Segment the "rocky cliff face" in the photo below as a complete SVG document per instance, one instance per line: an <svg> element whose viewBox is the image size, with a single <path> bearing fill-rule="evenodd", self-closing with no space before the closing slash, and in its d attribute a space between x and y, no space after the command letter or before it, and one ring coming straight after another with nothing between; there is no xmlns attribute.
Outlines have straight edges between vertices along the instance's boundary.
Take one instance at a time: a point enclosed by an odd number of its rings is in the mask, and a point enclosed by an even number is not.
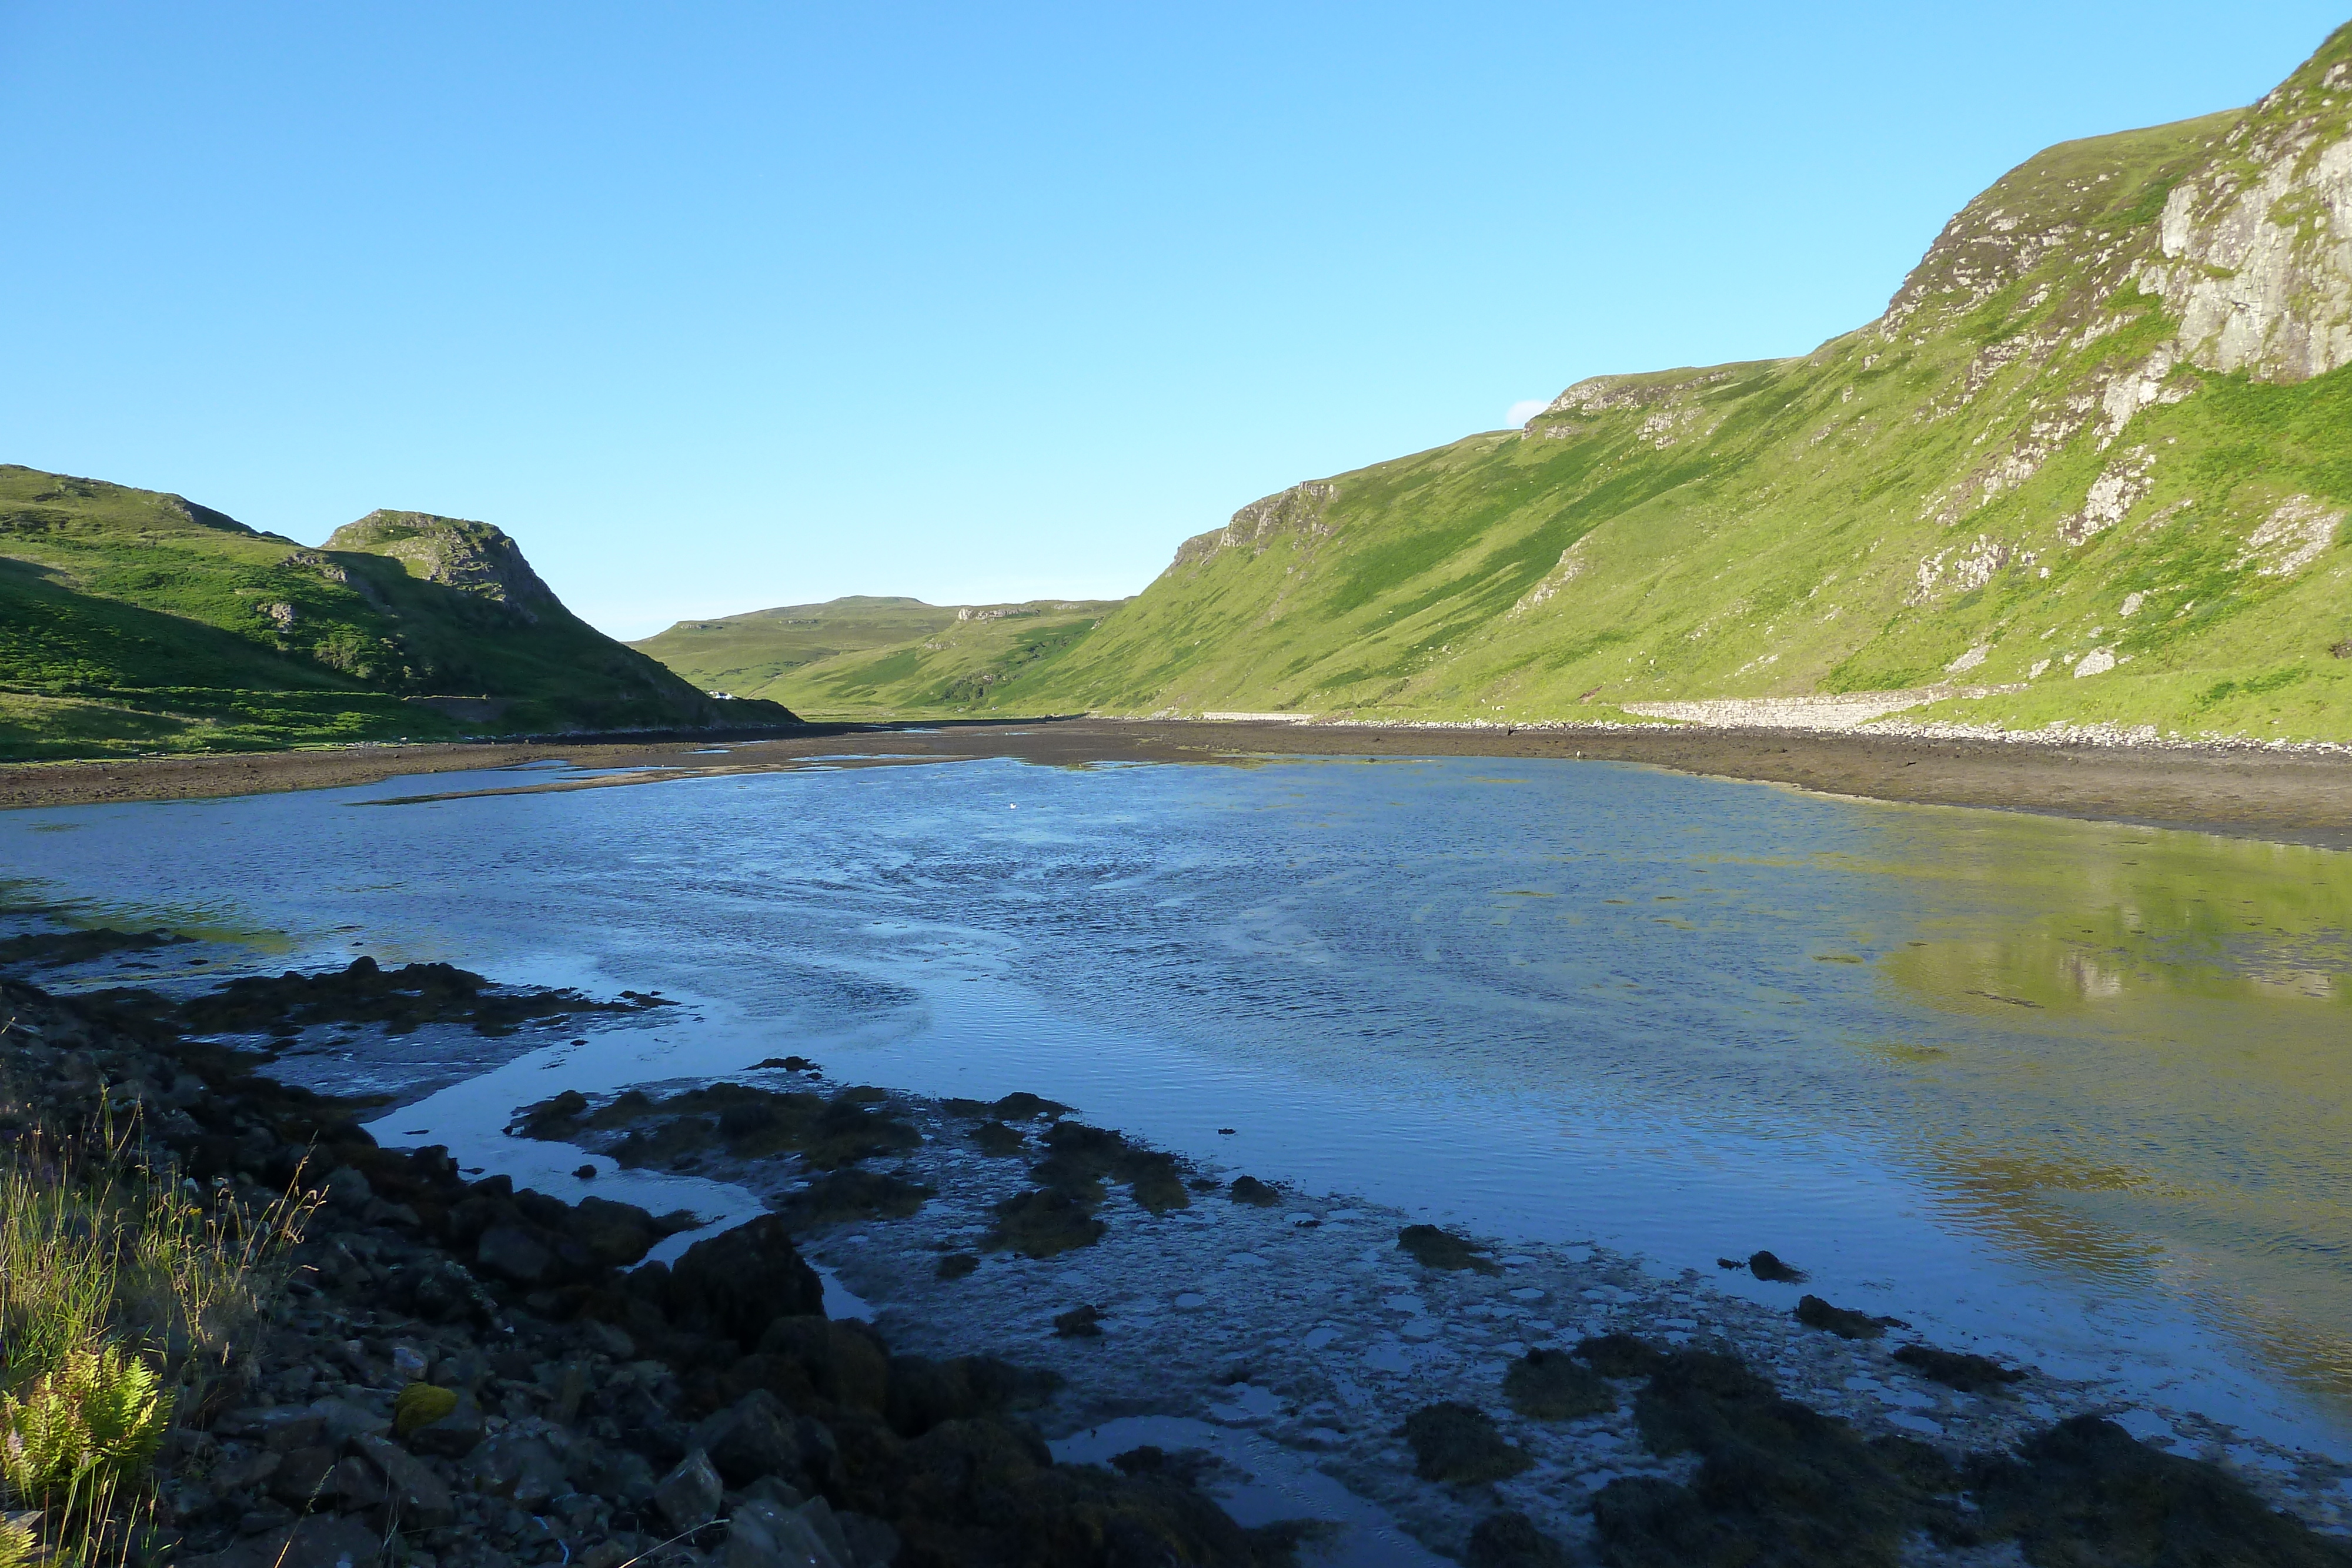
<svg viewBox="0 0 2352 1568"><path fill-rule="evenodd" d="M2180 340L2190 361L2216 371L2244 371L2257 380L2296 382L2352 363L2352 58L2341 33L2311 63L2265 98L2222 138L2210 164L2172 190L2162 211L2158 256L2139 270L2142 286L2161 296L2180 324Z"/></svg>
<svg viewBox="0 0 2352 1568"><path fill-rule="evenodd" d="M338 529L324 545L324 549L373 553L400 560L413 575L499 604L525 623L535 622L541 612L558 603L553 593L536 574L512 539L493 525L418 513L380 509Z"/></svg>
<svg viewBox="0 0 2352 1568"><path fill-rule="evenodd" d="M1171 569L1202 562L1223 550L1244 547L1261 554L1269 539L1277 535L1292 533L1312 536L1330 531L1323 525L1323 515L1339 490L1335 484L1325 481L1303 483L1236 510L1225 528L1200 535L1180 544Z"/></svg>

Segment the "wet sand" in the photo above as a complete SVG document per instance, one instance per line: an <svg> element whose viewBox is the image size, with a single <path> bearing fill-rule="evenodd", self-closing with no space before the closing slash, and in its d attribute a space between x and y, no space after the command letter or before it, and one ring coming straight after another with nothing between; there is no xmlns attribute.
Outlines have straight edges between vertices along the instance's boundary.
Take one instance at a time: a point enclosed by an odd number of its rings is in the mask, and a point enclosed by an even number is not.
<svg viewBox="0 0 2352 1568"><path fill-rule="evenodd" d="M620 783L804 766L814 759L874 753L908 761L1011 757L1050 767L1107 761L1210 762L1255 755L1538 758L1612 760L1896 802L1995 808L2352 848L2352 758L2316 753L2243 748L2063 744L1696 727L1475 729L1066 718L1022 721L895 726L818 725L776 736L380 747L0 767L0 809L213 797L352 786L393 778L557 761L583 770L644 769ZM542 779L520 788L574 788L598 780Z"/></svg>

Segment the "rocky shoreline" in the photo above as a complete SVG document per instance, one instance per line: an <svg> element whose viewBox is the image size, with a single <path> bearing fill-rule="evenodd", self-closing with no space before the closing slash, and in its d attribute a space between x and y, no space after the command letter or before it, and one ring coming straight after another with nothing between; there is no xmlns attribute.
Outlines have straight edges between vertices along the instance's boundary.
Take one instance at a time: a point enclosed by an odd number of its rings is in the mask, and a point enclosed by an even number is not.
<svg viewBox="0 0 2352 1568"><path fill-rule="evenodd" d="M266 1206L291 1183L320 1194L286 1296L225 1380L182 1411L159 1458L155 1521L173 1562L215 1568L505 1568L509 1564L878 1568L880 1564L1253 1564L1309 1560L1352 1544L1327 1516L1237 1520L1218 1504L1246 1468L1295 1466L1339 1481L1428 1549L1481 1564L2141 1563L2341 1563L2345 1468L2175 1420L2178 1453L2140 1442L2113 1421L2114 1393L1922 1342L1890 1317L1811 1296L1796 1267L1765 1252L1725 1262L1786 1287L1786 1308L1762 1306L1588 1246L1507 1251L1347 1199L1291 1192L1145 1148L1034 1094L979 1105L835 1083L796 1057L750 1065L735 1079L519 1106L511 1134L737 1184L765 1199L765 1216L651 1263L646 1253L699 1224L592 1197L571 1205L455 1166L443 1149L383 1149L356 1122L368 1109L274 1083L260 1056L192 1039L175 1012L7 984L0 1003L8 1134L136 1111L152 1159L171 1158L222 1209ZM247 1025L330 1005L337 976L236 994ZM543 1003L442 985L478 1028ZM828 1316L814 1261L872 1305L868 1317ZM354 967L349 989L380 1014L404 982Z"/></svg>

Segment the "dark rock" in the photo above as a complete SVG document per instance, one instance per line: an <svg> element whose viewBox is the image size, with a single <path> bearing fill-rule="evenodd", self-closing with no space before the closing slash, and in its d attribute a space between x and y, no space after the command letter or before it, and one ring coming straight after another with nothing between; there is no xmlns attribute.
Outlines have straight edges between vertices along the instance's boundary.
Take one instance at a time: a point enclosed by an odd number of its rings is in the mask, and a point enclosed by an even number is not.
<svg viewBox="0 0 2352 1568"><path fill-rule="evenodd" d="M1279 1205L1281 1198L1276 1189L1253 1176L1244 1175L1234 1179L1229 1189L1230 1197L1236 1202L1260 1207L1272 1207Z"/></svg>
<svg viewBox="0 0 2352 1568"><path fill-rule="evenodd" d="M1001 1121L991 1120L975 1128L971 1134L973 1142L984 1155L993 1157L1009 1157L1021 1155L1028 1151L1027 1140L1022 1133Z"/></svg>
<svg viewBox="0 0 2352 1568"><path fill-rule="evenodd" d="M971 1253L953 1253L941 1256L936 1267L936 1276L942 1281L952 1281L966 1277L976 1270L980 1263L979 1256Z"/></svg>
<svg viewBox="0 0 2352 1568"><path fill-rule="evenodd" d="M285 1453L281 1462L268 1481L269 1494L277 1500L300 1511L331 1494L331 1482L338 1460L335 1452L320 1445L292 1449Z"/></svg>
<svg viewBox="0 0 2352 1568"><path fill-rule="evenodd" d="M1052 1119L1070 1114L1073 1108L1026 1092L1016 1092L1002 1098L989 1107L998 1118L1007 1122L1033 1120L1041 1117Z"/></svg>
<svg viewBox="0 0 2352 1568"><path fill-rule="evenodd" d="M1407 1227L1399 1231L1399 1245L1424 1268L1444 1270L1469 1270L1486 1274L1500 1273L1498 1266L1481 1254L1485 1249L1467 1239L1432 1225L1421 1224Z"/></svg>
<svg viewBox="0 0 2352 1568"><path fill-rule="evenodd" d="M864 1324L805 1315L777 1320L764 1334L758 1348L762 1354L786 1360L797 1366L814 1393L824 1400L881 1413L887 1408L890 1365L887 1350Z"/></svg>
<svg viewBox="0 0 2352 1568"><path fill-rule="evenodd" d="M1759 1250L1748 1259L1748 1267L1756 1279L1769 1282L1801 1283L1809 1279L1808 1273L1784 1262L1769 1250Z"/></svg>
<svg viewBox="0 0 2352 1568"><path fill-rule="evenodd" d="M454 1458L464 1457L484 1439L485 1416L472 1394L460 1392L454 1406L447 1413L408 1432L403 1440L413 1452L424 1455Z"/></svg>
<svg viewBox="0 0 2352 1568"><path fill-rule="evenodd" d="M789 1226L796 1231L818 1226L854 1220L877 1220L907 1218L917 1212L937 1189L886 1174L852 1169L831 1172L787 1198L780 1208Z"/></svg>
<svg viewBox="0 0 2352 1568"><path fill-rule="evenodd" d="M1881 1337L1888 1326L1906 1326L1900 1320L1876 1317L1855 1310L1838 1308L1818 1296L1807 1294L1801 1298L1794 1314L1801 1322L1849 1340L1865 1340Z"/></svg>
<svg viewBox="0 0 2352 1568"><path fill-rule="evenodd" d="M548 1274L554 1260L551 1251L528 1231L517 1226L497 1225L483 1230L476 1245L476 1263L487 1272L518 1284L537 1284Z"/></svg>
<svg viewBox="0 0 2352 1568"><path fill-rule="evenodd" d="M686 1532L717 1519L724 1490L719 1476L707 1455L698 1448L692 1451L655 1485L654 1504L672 1530Z"/></svg>
<svg viewBox="0 0 2352 1568"><path fill-rule="evenodd" d="M771 1323L783 1316L822 1314L823 1282L801 1258L782 1218L771 1214L690 1247L667 1272L665 1300L674 1324L685 1330L730 1338L747 1352L756 1346Z"/></svg>
<svg viewBox="0 0 2352 1568"><path fill-rule="evenodd" d="M851 1511L842 1511L836 1517L851 1555L842 1568L888 1568L898 1561L901 1542L898 1532L885 1521Z"/></svg>
<svg viewBox="0 0 2352 1568"><path fill-rule="evenodd" d="M567 1468L552 1446L542 1438L509 1431L486 1439L467 1457L463 1469L464 1479L478 1492L509 1500L531 1513L543 1511L551 1499L565 1491L570 1485Z"/></svg>
<svg viewBox="0 0 2352 1568"><path fill-rule="evenodd" d="M579 1490L632 1508L642 1508L653 1500L657 1483L652 1466L643 1455L625 1449L610 1449L595 1444L582 1444L567 1458L566 1477Z"/></svg>
<svg viewBox="0 0 2352 1568"><path fill-rule="evenodd" d="M577 1091L567 1090L550 1099L524 1108L506 1130L509 1135L543 1140L562 1140L576 1132L579 1121L590 1111L589 1102Z"/></svg>
<svg viewBox="0 0 2352 1568"><path fill-rule="evenodd" d="M282 1456L268 1449L258 1449L225 1458L215 1464L207 1479L215 1490L224 1493L236 1492L262 1484L275 1475L282 1461Z"/></svg>
<svg viewBox="0 0 2352 1568"><path fill-rule="evenodd" d="M1101 1337L1102 1331L1099 1325L1104 1315L1100 1310L1091 1305L1084 1305L1055 1316L1053 1322L1055 1335L1067 1338Z"/></svg>
<svg viewBox="0 0 2352 1568"><path fill-rule="evenodd" d="M173 1559L183 1568L368 1568L378 1561L383 1543L377 1532L357 1518L320 1513L258 1532L218 1552Z"/></svg>
<svg viewBox="0 0 2352 1568"><path fill-rule="evenodd" d="M1906 1540L1921 1529L1950 1536L1963 1528L1955 1511L1934 1499L1957 1486L1957 1474L1936 1450L1906 1438L1864 1441L1848 1424L1779 1396L1772 1385L1730 1354L1686 1350L1667 1354L1636 1400L1636 1419L1646 1446L1663 1457L1696 1453L1701 1467L1688 1487L1646 1478L1622 1478L1595 1494L1595 1519L1605 1558L1628 1568L1680 1568L1688 1563L1747 1563L1892 1568Z"/></svg>
<svg viewBox="0 0 2352 1568"><path fill-rule="evenodd" d="M1033 1259L1049 1258L1070 1249L1095 1244L1108 1229L1106 1224L1094 1217L1094 1203L1083 1197L1050 1187L1025 1191L997 1206L997 1223L985 1240L991 1249L1010 1250Z"/></svg>
<svg viewBox="0 0 2352 1568"><path fill-rule="evenodd" d="M2029 1375L2024 1371L2009 1368L1991 1359L1972 1354L1949 1352L1921 1344L1901 1346L1892 1358L1927 1378L1964 1392L1980 1394L2000 1394L2010 1385L2023 1381Z"/></svg>
<svg viewBox="0 0 2352 1568"><path fill-rule="evenodd" d="M340 1448L360 1436L381 1436L393 1430L393 1419L355 1402L338 1398L317 1400L308 1408L323 1418L327 1446Z"/></svg>
<svg viewBox="0 0 2352 1568"><path fill-rule="evenodd" d="M2052 1565L2113 1564L2137 1568L2341 1568L2352 1563L2352 1550L2275 1510L2216 1465L2155 1450L2105 1417L2085 1415L2068 1419L2021 1444L2016 1458L1981 1461L1971 1479L1987 1531L2017 1538L2029 1563Z"/></svg>
<svg viewBox="0 0 2352 1568"><path fill-rule="evenodd" d="M617 1362L625 1362L636 1358L637 1347L632 1336L624 1328L613 1323L592 1318L581 1320L576 1327L583 1343L594 1352L604 1354Z"/></svg>
<svg viewBox="0 0 2352 1568"><path fill-rule="evenodd" d="M1581 1339L1572 1353L1607 1378L1630 1378L1649 1376L1664 1364L1668 1352L1655 1343L1627 1333L1616 1333Z"/></svg>
<svg viewBox="0 0 2352 1568"><path fill-rule="evenodd" d="M592 1264L598 1269L628 1268L637 1263L664 1235L659 1224L647 1211L635 1206L593 1197L582 1198L569 1217L568 1233L584 1248Z"/></svg>
<svg viewBox="0 0 2352 1568"><path fill-rule="evenodd" d="M299 1406L281 1406L262 1410L251 1431L268 1448L282 1454L327 1443L327 1419L325 1414L315 1408Z"/></svg>
<svg viewBox="0 0 2352 1568"><path fill-rule="evenodd" d="M1043 1406L1061 1385L1060 1376L1049 1371L1027 1371L992 1356L965 1356L940 1362L916 1356L899 1356L890 1362L889 1399L886 1414L890 1426L904 1437L915 1437L942 1423L1032 1409Z"/></svg>
<svg viewBox="0 0 2352 1568"><path fill-rule="evenodd" d="M352 1446L356 1454L369 1461L384 1477L388 1508L396 1509L404 1528L428 1528L453 1523L457 1516L454 1500L446 1483L428 1466L384 1437L362 1436L352 1438Z"/></svg>
<svg viewBox="0 0 2352 1568"><path fill-rule="evenodd" d="M722 1568L805 1568L830 1564L851 1568L843 1559L847 1548L837 1553L808 1515L800 1510L761 1499L747 1499L731 1511L728 1537L719 1558Z"/></svg>
<svg viewBox="0 0 2352 1568"><path fill-rule="evenodd" d="M805 1491L818 1489L830 1475L837 1448L828 1428L813 1417L793 1413L766 1389L756 1389L695 1427L691 1437L696 1452L707 1453L710 1464L727 1483L740 1488L764 1476L774 1477Z"/></svg>
<svg viewBox="0 0 2352 1568"><path fill-rule="evenodd" d="M1530 1350L1510 1366L1504 1379L1504 1394L1518 1415L1533 1419L1565 1420L1606 1413L1618 1407L1617 1395L1601 1372L1571 1357L1568 1353L1538 1347Z"/></svg>
<svg viewBox="0 0 2352 1568"><path fill-rule="evenodd" d="M1541 1532L1525 1512L1507 1509L1488 1515L1473 1530L1463 1560L1468 1568L1571 1568L1574 1560L1559 1542Z"/></svg>
<svg viewBox="0 0 2352 1568"><path fill-rule="evenodd" d="M1413 1412L1404 1423L1403 1435L1415 1453L1417 1474L1427 1480L1468 1483L1501 1480L1527 1470L1534 1461L1521 1449L1503 1439L1490 1416L1475 1406L1450 1401L1430 1405Z"/></svg>

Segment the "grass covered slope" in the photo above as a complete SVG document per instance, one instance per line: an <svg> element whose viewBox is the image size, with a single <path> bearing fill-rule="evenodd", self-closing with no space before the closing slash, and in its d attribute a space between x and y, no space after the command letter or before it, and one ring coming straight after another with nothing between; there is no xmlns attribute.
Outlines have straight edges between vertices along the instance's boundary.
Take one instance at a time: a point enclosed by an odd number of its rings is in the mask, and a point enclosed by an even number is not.
<svg viewBox="0 0 2352 1568"><path fill-rule="evenodd" d="M1906 716L2014 727L2106 721L2181 733L2352 739L2352 28L2252 110L2057 146L2011 172L1955 217L1878 320L1798 359L1594 379L1573 386L1522 430L1493 433L1284 492L1184 545L1160 579L1021 689L1024 706L1134 713L1277 709L1333 716L1542 720L1626 705L1897 691L1915 694Z"/></svg>
<svg viewBox="0 0 2352 1568"><path fill-rule="evenodd" d="M822 603L779 607L713 620L678 622L659 634L629 644L704 690L750 694L790 672L844 653L861 652L919 640L955 623L957 611L903 597L846 596Z"/></svg>
<svg viewBox="0 0 2352 1568"><path fill-rule="evenodd" d="M1032 696L1055 664L1122 601L1033 601L1016 604L940 608L911 600L855 597L706 622L679 623L656 638L632 645L660 657L677 672L704 686L780 702L814 718L842 719L956 716L998 712L1036 712Z"/></svg>
<svg viewBox="0 0 2352 1568"><path fill-rule="evenodd" d="M490 526L408 513L373 513L312 550L170 495L0 465L0 757L18 758L569 730L682 727L790 718L777 710L720 704L573 617L531 571L511 540Z"/></svg>

